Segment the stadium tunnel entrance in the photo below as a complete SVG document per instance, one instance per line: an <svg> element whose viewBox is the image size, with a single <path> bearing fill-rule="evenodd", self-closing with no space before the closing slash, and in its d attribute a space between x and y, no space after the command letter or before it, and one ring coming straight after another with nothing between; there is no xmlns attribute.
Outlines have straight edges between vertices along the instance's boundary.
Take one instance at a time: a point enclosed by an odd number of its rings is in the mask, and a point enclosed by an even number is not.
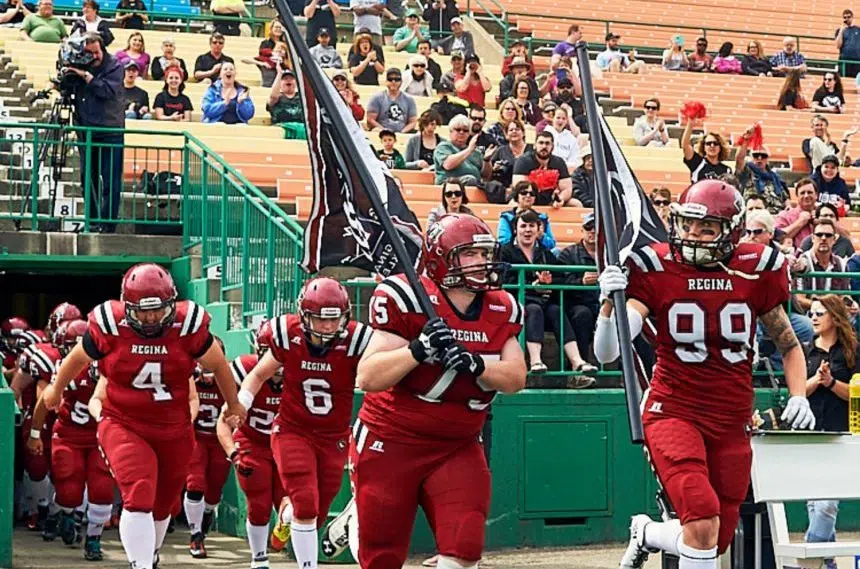
<svg viewBox="0 0 860 569"><path fill-rule="evenodd" d="M106 300L119 298L122 272L115 271L105 274L61 274L37 272L16 269L0 272L0 319L12 316L24 317L35 328L43 328L52 309L61 302L69 302L78 306L85 315L98 304Z"/></svg>

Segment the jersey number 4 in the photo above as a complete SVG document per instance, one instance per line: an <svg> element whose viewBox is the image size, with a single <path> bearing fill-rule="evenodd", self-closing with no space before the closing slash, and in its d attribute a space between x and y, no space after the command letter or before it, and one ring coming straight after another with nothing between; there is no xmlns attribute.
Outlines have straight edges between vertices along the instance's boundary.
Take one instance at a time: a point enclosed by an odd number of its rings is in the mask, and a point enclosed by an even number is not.
<svg viewBox="0 0 860 569"><path fill-rule="evenodd" d="M675 349L676 356L684 363L704 363L709 356L707 344L718 341L722 344L731 344L735 347L725 347L720 350L720 354L729 364L735 364L747 359L752 323L752 313L747 303L731 302L726 304L717 312L719 338L706 338L708 324L707 320L710 316L697 302L685 301L674 302L668 312L669 334L678 345Z"/></svg>
<svg viewBox="0 0 860 569"><path fill-rule="evenodd" d="M152 391L153 400L158 402L172 400L172 396L164 384L162 378L162 362L147 362L142 367L132 382L132 386L137 389Z"/></svg>

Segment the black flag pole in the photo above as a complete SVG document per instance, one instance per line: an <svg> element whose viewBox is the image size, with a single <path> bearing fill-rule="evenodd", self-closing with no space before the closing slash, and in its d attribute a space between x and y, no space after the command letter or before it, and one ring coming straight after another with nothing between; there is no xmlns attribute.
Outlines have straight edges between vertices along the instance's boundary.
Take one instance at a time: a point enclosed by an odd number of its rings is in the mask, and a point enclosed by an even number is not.
<svg viewBox="0 0 860 569"><path fill-rule="evenodd" d="M285 27L291 47L291 54L296 54L299 60L304 63L303 70L309 80L322 111L330 122L333 128L343 133L348 133L349 129L335 106L345 104L332 98L330 89L325 88L329 79L312 57L290 10L285 0L274 0L274 5ZM424 313L431 319L436 316L433 306L421 283L403 242L384 204L375 181L365 164L356 160L356 173L371 203L377 218L385 233L389 235L393 252L403 267L403 271L410 286L413 290ZM363 140L355 140L348 136L342 136L344 147L341 151L350 156L361 156L357 145L367 142ZM294 67L299 65L299 61L293 61Z"/></svg>
<svg viewBox="0 0 860 569"><path fill-rule="evenodd" d="M592 80L586 42L582 40L575 45L577 55L579 70L593 159L597 197L597 209L596 216L604 235L606 255L608 263L617 265L619 261L619 250L617 230L613 216L609 184L609 177L597 102ZM644 441L640 406L640 393L635 366L626 308L626 299L624 291L615 291L613 298L618 336L631 441L635 444L640 444Z"/></svg>

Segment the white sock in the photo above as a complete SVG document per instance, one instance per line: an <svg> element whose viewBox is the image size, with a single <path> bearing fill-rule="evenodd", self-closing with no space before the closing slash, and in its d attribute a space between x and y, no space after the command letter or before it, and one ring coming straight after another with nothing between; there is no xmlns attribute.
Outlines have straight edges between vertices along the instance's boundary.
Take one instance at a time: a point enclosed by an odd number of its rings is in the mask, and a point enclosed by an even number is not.
<svg viewBox="0 0 860 569"><path fill-rule="evenodd" d="M269 528L268 524L264 525L253 525L246 519L246 530L251 553L252 560L262 558L267 556L267 548L269 533Z"/></svg>
<svg viewBox="0 0 860 569"><path fill-rule="evenodd" d="M102 505L90 503L87 512L87 536L100 536L102 533L104 525L110 519L112 511L112 505L110 504Z"/></svg>
<svg viewBox="0 0 860 569"><path fill-rule="evenodd" d="M300 569L317 569L318 555L318 533L316 523L304 524L293 520L290 525L292 546Z"/></svg>
<svg viewBox="0 0 860 569"><path fill-rule="evenodd" d="M163 544L166 535L170 520L170 515L162 520L154 520L155 534L155 547L154 551L159 551Z"/></svg>
<svg viewBox="0 0 860 569"><path fill-rule="evenodd" d="M281 522L286 525L292 524L293 518L293 507L290 502L283 510L281 513Z"/></svg>
<svg viewBox="0 0 860 569"><path fill-rule="evenodd" d="M204 502L205 506L204 511L206 513L210 513L214 512L217 508L219 504L217 501L215 504L209 504L208 502Z"/></svg>
<svg viewBox="0 0 860 569"><path fill-rule="evenodd" d="M184 500L184 508L190 531L192 535L202 531L202 522L205 506L203 500L194 501L189 499L187 493Z"/></svg>
<svg viewBox="0 0 860 569"><path fill-rule="evenodd" d="M463 566L449 558L444 556L439 556L437 563L437 569L472 569L477 567L477 564L473 564L468 566Z"/></svg>
<svg viewBox="0 0 860 569"><path fill-rule="evenodd" d="M675 555L679 555L679 544L682 540L683 530L679 519L675 519L665 522L653 522L646 525L644 532L644 544L650 548L655 548L667 553Z"/></svg>
<svg viewBox="0 0 860 569"><path fill-rule="evenodd" d="M81 512L82 516L87 510L89 504L88 495L88 490L86 486L85 486L83 495L83 499L82 504L75 510Z"/></svg>
<svg viewBox="0 0 860 569"><path fill-rule="evenodd" d="M682 540L679 540L678 547L680 560L679 561L679 569L718 569L718 560L717 547L707 550L701 550L687 546Z"/></svg>
<svg viewBox="0 0 860 569"><path fill-rule="evenodd" d="M121 513L119 528L121 541L132 569L152 569L155 546L155 528L152 512L130 512L125 510Z"/></svg>
<svg viewBox="0 0 860 569"><path fill-rule="evenodd" d="M45 478L39 481L31 481L32 486L31 487L34 500L37 504L39 506L45 507L49 505L49 498L51 490L51 486L49 478L46 476Z"/></svg>

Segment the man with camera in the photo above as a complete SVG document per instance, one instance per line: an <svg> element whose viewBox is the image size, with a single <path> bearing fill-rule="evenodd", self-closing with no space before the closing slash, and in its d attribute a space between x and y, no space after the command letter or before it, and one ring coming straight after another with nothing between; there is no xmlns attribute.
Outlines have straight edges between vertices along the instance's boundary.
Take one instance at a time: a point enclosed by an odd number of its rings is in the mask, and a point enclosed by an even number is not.
<svg viewBox="0 0 860 569"><path fill-rule="evenodd" d="M66 76L76 75L80 79L73 82L75 124L81 126L120 129L125 128L125 100L123 83L124 71L119 61L105 51L102 38L98 33L90 32L83 37L84 49L94 60L84 69L66 66L61 68L61 75ZM79 134L79 152L81 159L81 181L86 193L87 174L90 180L89 216L98 220L94 225L94 232L114 233L116 225L110 221L117 219L122 187L124 134L120 133L92 132L91 137L92 144L88 163L84 134Z"/></svg>

